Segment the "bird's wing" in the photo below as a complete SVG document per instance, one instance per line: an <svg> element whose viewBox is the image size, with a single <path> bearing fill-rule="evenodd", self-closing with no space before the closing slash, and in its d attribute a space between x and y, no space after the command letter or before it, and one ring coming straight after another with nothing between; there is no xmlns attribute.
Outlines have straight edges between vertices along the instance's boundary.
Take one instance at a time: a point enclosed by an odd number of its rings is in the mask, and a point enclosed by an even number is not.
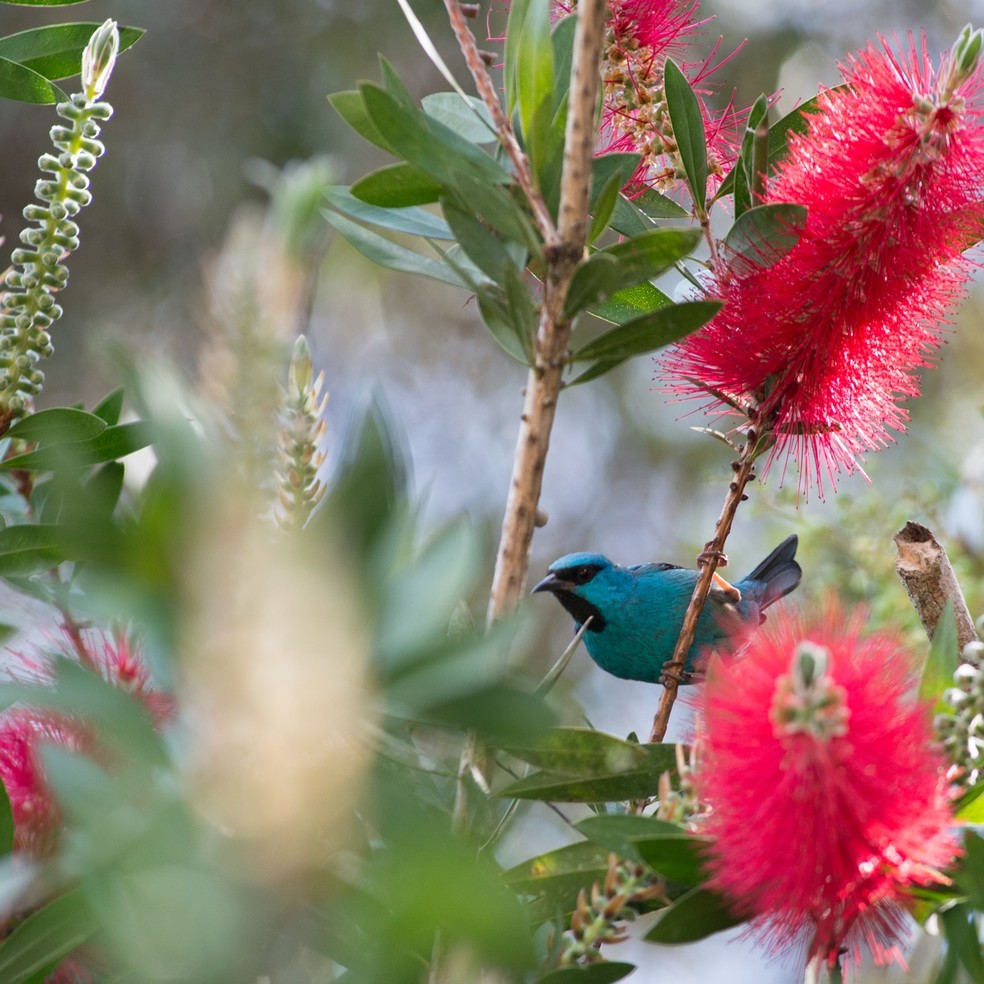
<svg viewBox="0 0 984 984"><path fill-rule="evenodd" d="M685 569L680 565L665 563L649 563L630 566L626 568L634 574L641 574L643 575L662 572L670 570L680 570Z"/></svg>

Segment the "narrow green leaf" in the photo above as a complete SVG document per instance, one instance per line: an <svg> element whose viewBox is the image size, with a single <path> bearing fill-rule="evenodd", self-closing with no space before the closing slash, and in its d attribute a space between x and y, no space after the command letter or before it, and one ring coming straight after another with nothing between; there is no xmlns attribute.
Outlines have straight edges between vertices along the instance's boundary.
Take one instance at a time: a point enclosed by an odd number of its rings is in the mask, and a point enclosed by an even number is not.
<svg viewBox="0 0 984 984"><path fill-rule="evenodd" d="M945 690L954 685L954 674L960 663L960 655L955 615L952 599L948 599L946 603L930 645L928 654L920 679L919 695L922 700L934 702L934 714L950 710L942 698Z"/></svg>
<svg viewBox="0 0 984 984"><path fill-rule="evenodd" d="M622 771L640 766L647 761L646 746L626 741L605 733L587 728L564 727L551 730L533 745L524 747L513 745L507 746L506 750L516 758L546 770L561 774L574 776L585 775L593 776Z"/></svg>
<svg viewBox="0 0 984 984"><path fill-rule="evenodd" d="M380 67L381 78L384 90L407 112L417 112L416 104L413 96L400 78L391 62L380 53L378 59Z"/></svg>
<svg viewBox="0 0 984 984"><path fill-rule="evenodd" d="M383 208L401 208L436 203L444 187L414 165L404 162L382 166L357 180L350 188L352 196L366 203Z"/></svg>
<svg viewBox="0 0 984 984"><path fill-rule="evenodd" d="M984 984L984 958L982 958L981 945L978 931L976 913L970 906L964 903L958 903L942 910L939 914L949 948L953 950L960 963L976 984Z"/></svg>
<svg viewBox="0 0 984 984"><path fill-rule="evenodd" d="M53 900L23 920L0 944L0 979L6 984L26 984L35 975L45 970L52 971L57 963L91 938L98 928L98 922L79 891L74 891Z"/></svg>
<svg viewBox="0 0 984 984"><path fill-rule="evenodd" d="M590 314L602 320L621 325L656 310L674 304L671 298L652 284L647 281L616 292L600 305L589 308Z"/></svg>
<svg viewBox="0 0 984 984"><path fill-rule="evenodd" d="M606 802L644 798L654 794L661 773L675 768L674 745L647 745L639 747L644 757L640 761L609 769L575 776L544 771L539 772L512 783L497 794L503 797L570 802Z"/></svg>
<svg viewBox="0 0 984 984"><path fill-rule="evenodd" d="M973 907L979 911L984 911L984 838L974 830L964 829L964 856L960 861L959 868L955 881L960 890L966 894Z"/></svg>
<svg viewBox="0 0 984 984"><path fill-rule="evenodd" d="M586 361L623 359L653 351L679 340L709 321L721 308L721 303L716 301L692 301L664 307L626 323L600 336L574 352L571 357L573 361Z"/></svg>
<svg viewBox="0 0 984 984"><path fill-rule="evenodd" d="M23 65L52 81L68 78L80 73L81 65L81 55L93 33L101 25L93 23L65 23L26 30L0 39L0 57ZM138 28L118 26L120 53L132 46L145 32Z"/></svg>
<svg viewBox="0 0 984 984"><path fill-rule="evenodd" d="M510 3L505 35L504 60L503 68L506 94L506 114L511 118L516 110L519 96L519 67L521 60L519 53L523 24L531 5L531 0L514 0Z"/></svg>
<svg viewBox="0 0 984 984"><path fill-rule="evenodd" d="M620 187L624 186L632 176L641 161L641 155L629 153L611 153L595 157L592 161L592 176L593 194L596 198L599 190L615 175L619 176Z"/></svg>
<svg viewBox="0 0 984 984"><path fill-rule="evenodd" d="M567 387L578 385L588 382L601 377L626 361L626 359L610 359L606 360L600 360L576 376L566 382Z"/></svg>
<svg viewBox="0 0 984 984"><path fill-rule="evenodd" d="M107 427L93 438L69 444L56 444L10 458L0 463L0 468L45 471L85 467L122 458L151 444L153 440L153 428L148 422L137 421L129 423Z"/></svg>
<svg viewBox="0 0 984 984"><path fill-rule="evenodd" d="M501 186L475 180L471 175L459 174L454 176L452 186L462 201L485 223L502 235L506 241L523 245L533 256L541 256L541 243L527 214L508 190Z"/></svg>
<svg viewBox="0 0 984 984"><path fill-rule="evenodd" d="M512 260L501 239L490 229L475 217L472 211L455 196L444 195L440 201L444 216L457 242L477 267L496 283L501 283L505 278L506 270L512 266Z"/></svg>
<svg viewBox="0 0 984 984"><path fill-rule="evenodd" d="M668 58L664 66L664 91L673 132L698 214L705 214L705 208L708 173L706 151L706 137L703 116L698 99L683 73L674 61Z"/></svg>
<svg viewBox="0 0 984 984"><path fill-rule="evenodd" d="M642 816L631 814L609 814L590 817L576 823L577 828L583 835L608 850L616 853L623 857L630 857L638 861L642 860L635 843L647 839L667 837L687 837L686 833L677 825L648 816Z"/></svg>
<svg viewBox="0 0 984 984"><path fill-rule="evenodd" d="M11 427L6 436L43 445L83 441L94 437L106 429L106 422L97 415L71 408L58 407L39 411L22 419Z"/></svg>
<svg viewBox="0 0 984 984"><path fill-rule="evenodd" d="M689 254L700 239L699 230L673 229L655 229L597 251L578 267L571 281L564 309L565 317L572 317L583 309L599 303L617 291L652 279Z"/></svg>
<svg viewBox="0 0 984 984"><path fill-rule="evenodd" d="M357 133L370 142L396 156L396 152L384 135L373 122L366 109L362 94L357 90L345 90L331 94L327 97L329 102L342 119Z"/></svg>
<svg viewBox="0 0 984 984"><path fill-rule="evenodd" d="M740 215L726 236L724 244L729 267L740 276L746 276L774 265L794 248L799 241L807 221L807 210L804 206L787 203L775 203L749 208Z"/></svg>
<svg viewBox="0 0 984 984"><path fill-rule="evenodd" d="M785 155L788 149L789 135L794 134L805 135L809 129L809 117L821 111L822 105L821 96L817 96L806 101L784 116L770 127L769 136L769 165L771 170ZM849 89L849 85L845 83L826 90L822 95L824 100L835 94Z"/></svg>
<svg viewBox="0 0 984 984"><path fill-rule="evenodd" d="M764 179L768 164L768 134L767 129L764 140L757 136L758 129L763 122L767 122L768 110L768 98L764 95L760 95L749 112L737 162L716 194L715 200L729 193L731 189L725 190L724 185L729 182L733 185L734 197L734 213L736 219L753 205L752 194L756 187L756 182L760 182ZM763 173L757 178L760 168Z"/></svg>
<svg viewBox="0 0 984 984"><path fill-rule="evenodd" d="M575 967L567 967L554 970L537 979L536 984L612 984L626 977L637 969L630 963L606 961Z"/></svg>
<svg viewBox="0 0 984 984"><path fill-rule="evenodd" d="M554 126L560 121L560 131L563 132L566 121L566 114L573 56L573 47L577 21L576 14L568 14L554 23L551 34L553 49L553 87L555 99L555 109L563 115L559 121L555 115Z"/></svg>
<svg viewBox="0 0 984 984"><path fill-rule="evenodd" d="M654 228L654 222L629 199L623 194L618 194L610 220L611 226L615 231L624 236L634 236L648 231Z"/></svg>
<svg viewBox="0 0 984 984"><path fill-rule="evenodd" d="M572 844L544 853L515 866L504 873L505 882L519 895L546 895L555 900L568 911L572 908L578 892L583 887L603 878L607 869L609 850L601 845L589 841Z"/></svg>
<svg viewBox="0 0 984 984"><path fill-rule="evenodd" d="M65 6L77 3L86 2L86 0L2 0L2 2L10 4L36 6L42 7L45 6Z"/></svg>
<svg viewBox="0 0 984 984"><path fill-rule="evenodd" d="M93 408L92 413L103 420L109 425L114 425L118 423L122 409L125 392L123 386L119 386L108 394Z"/></svg>
<svg viewBox="0 0 984 984"><path fill-rule="evenodd" d="M0 781L0 856L8 856L13 849L15 828L13 814L9 796L4 784Z"/></svg>
<svg viewBox="0 0 984 984"><path fill-rule="evenodd" d="M51 524L21 524L0 529L0 576L25 576L56 566L67 558L65 531L59 526Z"/></svg>
<svg viewBox="0 0 984 984"><path fill-rule="evenodd" d="M591 222L587 238L589 244L593 243L607 228L613 214L616 204L621 199L619 193L621 185L618 174L613 174L602 188L598 189L593 188L593 193L597 190L597 196L591 207ZM644 228L636 231L648 231Z"/></svg>
<svg viewBox="0 0 984 984"><path fill-rule="evenodd" d="M631 200L634 205L651 218L656 219L682 219L692 217L685 209L672 199L658 192L654 189L647 188L637 194L633 194Z"/></svg>
<svg viewBox="0 0 984 984"><path fill-rule="evenodd" d="M407 207L385 208L370 204L355 196L343 186L333 186L326 190L325 197L332 207L352 219L391 230L432 239L451 240L454 236L447 224L438 216L420 207Z"/></svg>
<svg viewBox="0 0 984 984"><path fill-rule="evenodd" d="M534 302L517 266L513 265L505 270L504 284L506 293L507 307L512 321L516 328L517 335L525 353L527 365L532 366L534 361L535 338L538 324L539 309Z"/></svg>
<svg viewBox="0 0 984 984"><path fill-rule="evenodd" d="M664 910L652 930L644 937L647 942L668 944L691 943L741 924L744 920L734 915L723 897L712 891L698 887L685 894Z"/></svg>
<svg viewBox="0 0 984 984"><path fill-rule="evenodd" d="M0 58L0 97L33 104L51 104L66 99L65 94L43 76L29 68L6 58Z"/></svg>
<svg viewBox="0 0 984 984"><path fill-rule="evenodd" d="M446 127L415 108L409 109L397 101L391 94L375 85L364 83L359 87L368 113L376 127L386 135L397 154L443 184L451 185L456 174L463 174L472 178L497 184L508 184L511 178L493 158Z"/></svg>
<svg viewBox="0 0 984 984"><path fill-rule="evenodd" d="M526 326L516 323L504 290L496 285L489 284L479 287L476 294L481 315L493 338L508 355L525 366L529 366L530 360L528 353L527 332Z"/></svg>
<svg viewBox="0 0 984 984"><path fill-rule="evenodd" d="M324 211L325 217L353 247L369 259L386 268L421 276L457 287L467 286L458 274L451 270L447 265L392 242L334 212Z"/></svg>
<svg viewBox="0 0 984 984"><path fill-rule="evenodd" d="M477 97L469 96L466 102L456 91L426 94L422 99L422 108L427 115L441 123L470 143L482 144L495 142L497 138L489 111L485 104Z"/></svg>

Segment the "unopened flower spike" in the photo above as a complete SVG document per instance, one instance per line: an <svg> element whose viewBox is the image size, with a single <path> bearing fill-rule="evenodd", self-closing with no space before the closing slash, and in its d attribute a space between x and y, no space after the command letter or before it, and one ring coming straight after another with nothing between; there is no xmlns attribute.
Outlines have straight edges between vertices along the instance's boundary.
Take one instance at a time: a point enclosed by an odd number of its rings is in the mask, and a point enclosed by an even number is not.
<svg viewBox="0 0 984 984"><path fill-rule="evenodd" d="M305 337L301 334L295 343L288 372L288 381L283 397L279 438L277 472L278 498L277 521L286 528L301 528L324 494L326 488L317 476L325 458L322 448L326 427L323 415L328 399L327 394L322 397L323 372L315 378L311 354Z"/></svg>
<svg viewBox="0 0 984 984"><path fill-rule="evenodd" d="M117 24L109 19L95 31L83 54L82 91L56 106L56 112L67 123L53 126L50 137L57 153L44 153L37 162L44 175L36 184L35 193L41 202L27 206L23 213L30 225L19 233L22 245L11 254L12 269L7 273L0 298L0 434L30 409L33 398L40 392L45 377L37 364L53 352L49 328L64 313L53 297L68 282L67 255L79 247L79 227L73 219L91 200L88 175L105 149L99 140L100 124L112 115L112 106L99 100L111 74L119 47Z"/></svg>

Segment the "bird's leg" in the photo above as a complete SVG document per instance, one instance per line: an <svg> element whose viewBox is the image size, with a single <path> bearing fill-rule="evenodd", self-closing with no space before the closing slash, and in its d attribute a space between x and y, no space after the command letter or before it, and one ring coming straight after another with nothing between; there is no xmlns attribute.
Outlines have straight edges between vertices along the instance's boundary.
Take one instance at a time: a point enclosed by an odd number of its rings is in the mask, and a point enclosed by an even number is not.
<svg viewBox="0 0 984 984"><path fill-rule="evenodd" d="M741 591L715 572L712 576L712 580L709 595L724 603L728 604L737 605L742 599Z"/></svg>
<svg viewBox="0 0 984 984"><path fill-rule="evenodd" d="M697 563L701 566L708 564L711 560L715 560L717 567L724 567L728 565L729 561L727 555L720 550L714 549L709 549L710 545L709 543L702 552L697 557Z"/></svg>
<svg viewBox="0 0 984 984"><path fill-rule="evenodd" d="M683 669L676 660L665 663L660 673L658 682L665 687L668 680L673 680L679 685L685 685L693 682L693 674Z"/></svg>

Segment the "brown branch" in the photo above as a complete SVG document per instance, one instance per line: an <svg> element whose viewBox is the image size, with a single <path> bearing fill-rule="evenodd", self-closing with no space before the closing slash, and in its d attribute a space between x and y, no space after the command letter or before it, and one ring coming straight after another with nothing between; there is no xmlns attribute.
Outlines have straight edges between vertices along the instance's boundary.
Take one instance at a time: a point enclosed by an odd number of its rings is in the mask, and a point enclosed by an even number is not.
<svg viewBox="0 0 984 984"><path fill-rule="evenodd" d="M738 460L735 464L735 476L729 487L720 515L715 525L715 535L706 545L698 560L701 565L701 575L694 590L672 658L663 668L664 691L654 719L650 737L650 742L661 742L665 736L671 712L685 667L686 658L693 643L699 618L705 604L716 568L722 555L739 504L746 499L745 488L755 478L754 464L761 446L755 431L750 429Z"/></svg>
<svg viewBox="0 0 984 984"><path fill-rule="evenodd" d="M562 315L571 278L584 253L591 184L591 165L595 143L595 109L600 68L602 29L607 9L605 0L582 0L578 3L559 210L558 242L547 245L542 305L535 344L535 359L528 378L487 616L490 623L516 607L525 588L531 546L549 441L566 361L571 324Z"/></svg>
<svg viewBox="0 0 984 984"><path fill-rule="evenodd" d="M898 550L896 570L930 639L934 638L947 601L952 600L956 621L958 645L961 652L968 642L978 641L978 634L944 547L927 527L910 521L893 538Z"/></svg>
<svg viewBox="0 0 984 984"><path fill-rule="evenodd" d="M487 70L459 0L444 0L450 23L480 97L488 109L499 141L513 165L514 175L528 202L541 235L548 246L556 244L557 232L548 208L533 179L528 159L517 140L510 121L503 109L497 92Z"/></svg>

